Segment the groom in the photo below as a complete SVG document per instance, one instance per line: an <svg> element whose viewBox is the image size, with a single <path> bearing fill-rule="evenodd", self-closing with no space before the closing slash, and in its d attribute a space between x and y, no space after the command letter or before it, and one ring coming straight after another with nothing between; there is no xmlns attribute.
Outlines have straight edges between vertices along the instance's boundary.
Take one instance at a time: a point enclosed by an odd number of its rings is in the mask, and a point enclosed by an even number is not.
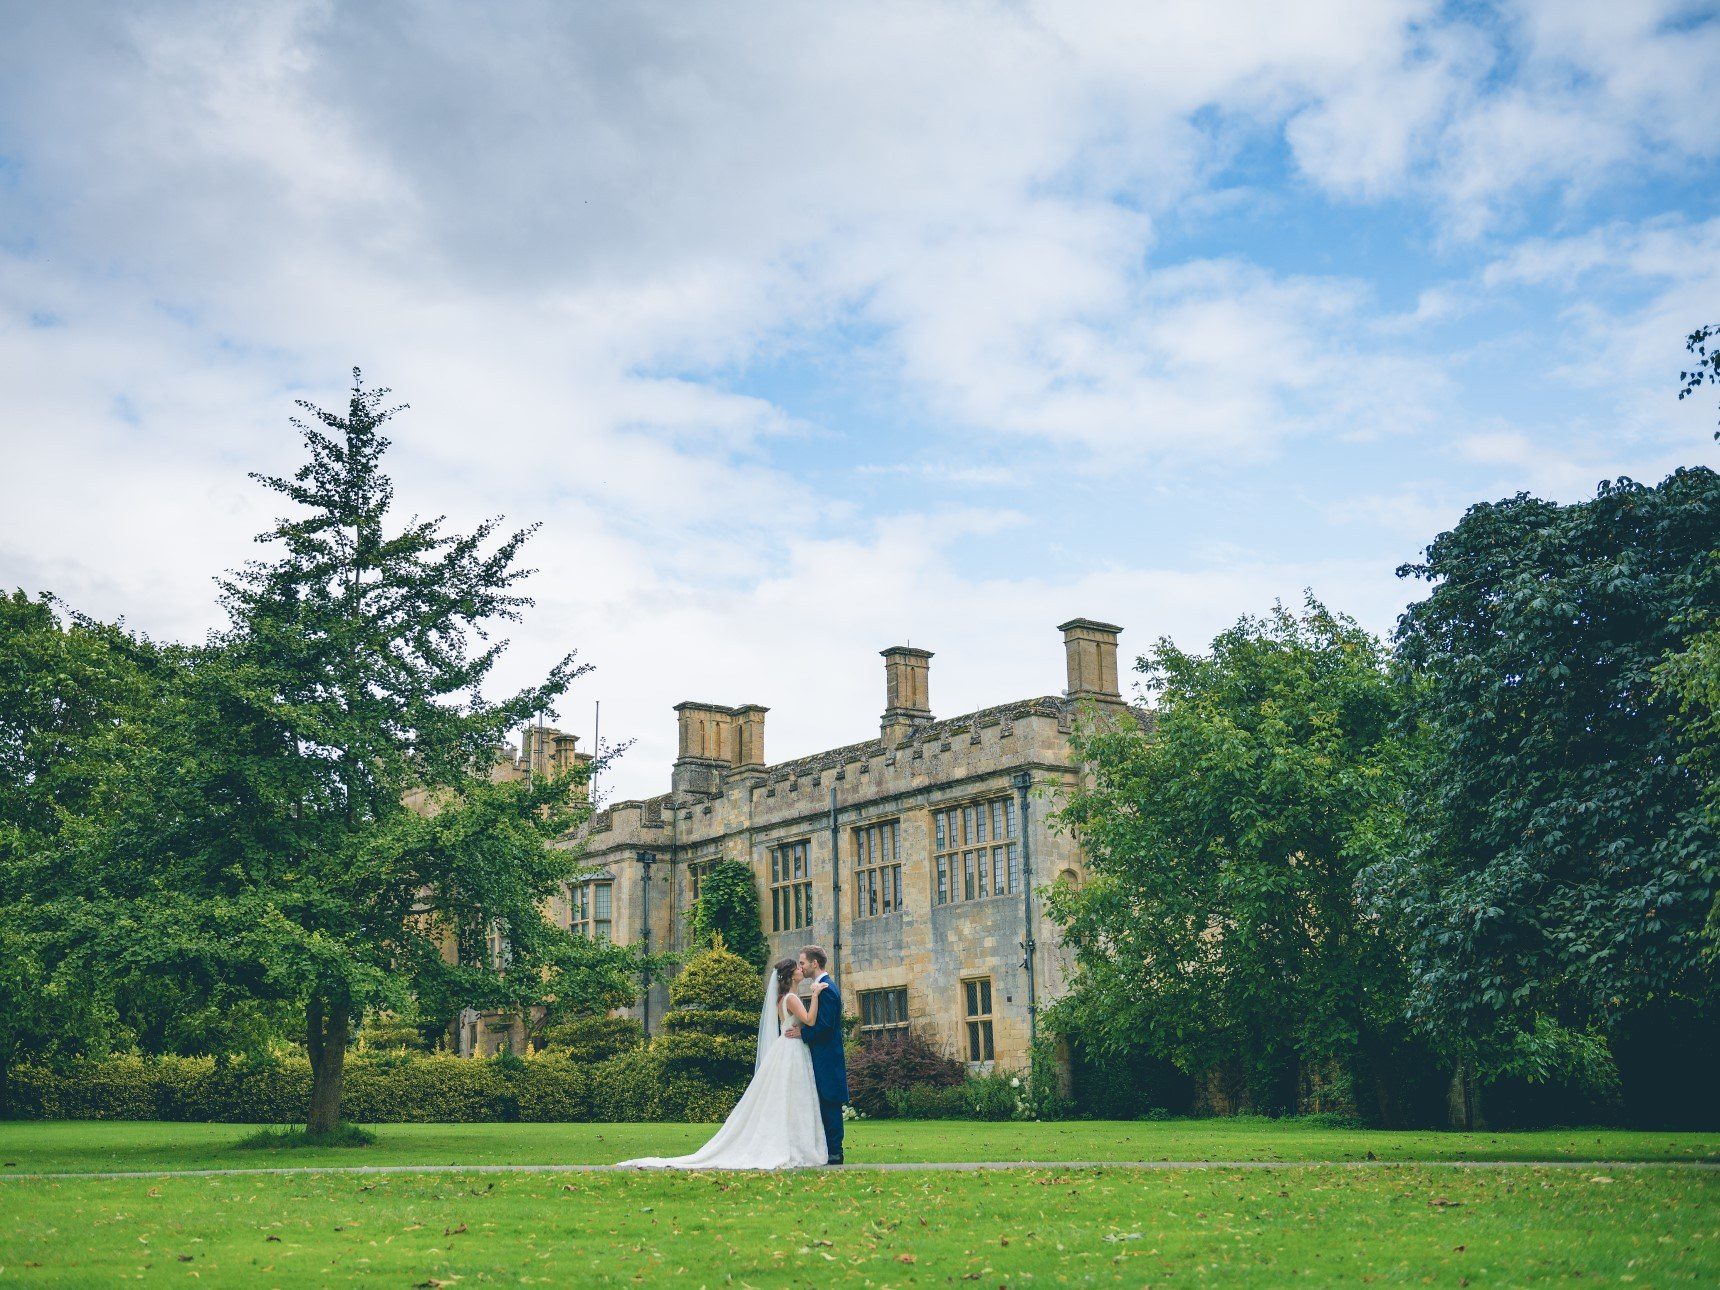
<svg viewBox="0 0 1720 1290"><path fill-rule="evenodd" d="M844 1164L843 1145L844 1125L842 1109L849 1096L842 1036L842 1002L835 985L826 971L827 955L821 947L809 944L801 950L798 960L803 977L812 982L825 981L826 987L814 1025L799 1032L799 1037L809 1044L827 1147L827 1164Z"/></svg>

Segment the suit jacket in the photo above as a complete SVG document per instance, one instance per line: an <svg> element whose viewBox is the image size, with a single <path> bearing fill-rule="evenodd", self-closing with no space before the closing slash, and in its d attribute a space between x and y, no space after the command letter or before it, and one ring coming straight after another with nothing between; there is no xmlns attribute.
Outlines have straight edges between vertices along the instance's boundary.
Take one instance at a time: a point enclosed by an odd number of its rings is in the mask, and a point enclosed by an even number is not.
<svg viewBox="0 0 1720 1290"><path fill-rule="evenodd" d="M821 1101L845 1103L849 1096L841 1025L842 1003L834 981L825 973L819 977L829 984L818 1000L819 1008L817 1020L813 1026L801 1028L800 1038L809 1045L818 1095Z"/></svg>

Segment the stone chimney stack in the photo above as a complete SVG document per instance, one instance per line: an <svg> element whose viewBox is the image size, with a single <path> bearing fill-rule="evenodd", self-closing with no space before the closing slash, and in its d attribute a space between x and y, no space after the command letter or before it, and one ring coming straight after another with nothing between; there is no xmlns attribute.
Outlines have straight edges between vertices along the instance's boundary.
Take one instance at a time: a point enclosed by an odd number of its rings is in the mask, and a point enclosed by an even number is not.
<svg viewBox="0 0 1720 1290"><path fill-rule="evenodd" d="M886 691L887 705L881 721L881 735L886 743L898 743L916 728L932 721L929 699L929 663L933 652L908 646L898 646L880 651L886 662Z"/></svg>
<svg viewBox="0 0 1720 1290"><path fill-rule="evenodd" d="M731 768L761 768L764 764L764 717L768 709L759 705L746 705L739 708L689 701L675 705L679 726L678 756L673 766L672 781L674 792L711 795L720 791L722 775Z"/></svg>
<svg viewBox="0 0 1720 1290"><path fill-rule="evenodd" d="M519 768L537 775L560 775L570 772L577 766L592 761L592 755L577 750L578 736L548 726L528 725L523 732ZM582 783L576 791L582 796L587 795L588 785Z"/></svg>
<svg viewBox="0 0 1720 1290"><path fill-rule="evenodd" d="M1117 637L1123 629L1118 626L1078 617L1059 626L1064 635L1067 672L1067 696L1072 699L1121 705L1117 665Z"/></svg>
<svg viewBox="0 0 1720 1290"><path fill-rule="evenodd" d="M764 743L764 730L765 718L768 708L758 705L744 705L734 710L737 734L736 766L749 769L761 769L765 766Z"/></svg>

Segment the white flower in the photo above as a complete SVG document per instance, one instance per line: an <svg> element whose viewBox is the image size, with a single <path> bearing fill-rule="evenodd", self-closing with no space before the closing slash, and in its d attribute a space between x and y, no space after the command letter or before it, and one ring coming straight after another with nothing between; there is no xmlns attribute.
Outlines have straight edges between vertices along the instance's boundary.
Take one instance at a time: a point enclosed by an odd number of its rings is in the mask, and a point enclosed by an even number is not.
<svg viewBox="0 0 1720 1290"><path fill-rule="evenodd" d="M1012 1077L1011 1082L1011 1086L1014 1088L1020 1088L1020 1082L1019 1077Z"/></svg>

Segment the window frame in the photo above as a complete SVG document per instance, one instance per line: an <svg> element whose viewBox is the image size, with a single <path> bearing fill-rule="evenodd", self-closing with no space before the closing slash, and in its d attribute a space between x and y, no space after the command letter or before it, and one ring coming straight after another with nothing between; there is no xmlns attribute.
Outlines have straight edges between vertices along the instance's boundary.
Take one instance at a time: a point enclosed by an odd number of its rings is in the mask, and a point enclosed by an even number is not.
<svg viewBox="0 0 1720 1290"><path fill-rule="evenodd" d="M901 816L851 826L850 837L854 891L854 920L869 919L900 912L903 907L903 894L901 851Z"/></svg>
<svg viewBox="0 0 1720 1290"><path fill-rule="evenodd" d="M614 943L614 878L608 874L569 884L569 911L568 930L574 935ZM608 917L598 918L598 892L600 888L607 897Z"/></svg>
<svg viewBox="0 0 1720 1290"><path fill-rule="evenodd" d="M858 1029L863 1034L871 1036L886 1036L906 1033L909 1026L908 1002L906 985L881 987L859 991L857 996L859 1023Z"/></svg>
<svg viewBox="0 0 1720 1290"><path fill-rule="evenodd" d="M932 808L931 836L932 844L931 885L934 906L1020 894L1022 889L1019 815L1013 794L995 792Z"/></svg>
<svg viewBox="0 0 1720 1290"><path fill-rule="evenodd" d="M812 925L815 914L809 836L772 844L766 849L771 903L772 931L776 933L803 930Z"/></svg>
<svg viewBox="0 0 1720 1290"><path fill-rule="evenodd" d="M975 1065L995 1062L995 1021L993 979L988 975L962 978L963 1030L968 1064Z"/></svg>

